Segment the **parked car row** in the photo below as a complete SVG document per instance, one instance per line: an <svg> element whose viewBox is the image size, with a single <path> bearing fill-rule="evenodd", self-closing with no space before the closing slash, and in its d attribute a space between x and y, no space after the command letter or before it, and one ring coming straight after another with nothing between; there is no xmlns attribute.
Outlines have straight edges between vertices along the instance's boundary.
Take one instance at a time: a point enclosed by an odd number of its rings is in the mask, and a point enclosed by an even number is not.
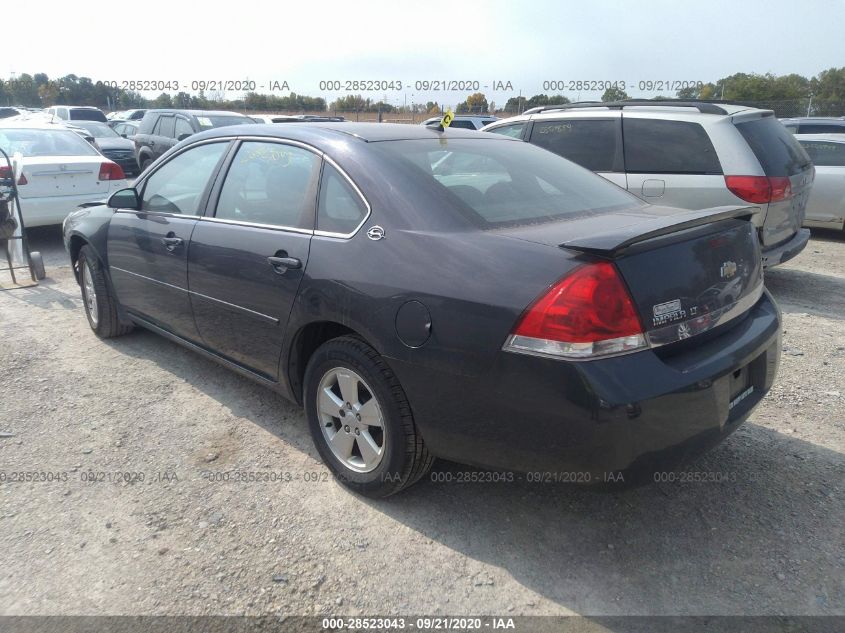
<svg viewBox="0 0 845 633"><path fill-rule="evenodd" d="M648 202L684 209L698 209L724 205L751 205L758 210L754 220L759 232L765 266L774 266L789 260L804 249L809 239L809 229L801 229L814 175L813 162L795 139L777 120L772 111L742 106L699 102L624 101L613 103L587 103L535 108L522 115L488 125L483 130L521 139L549 150L582 165Z"/></svg>

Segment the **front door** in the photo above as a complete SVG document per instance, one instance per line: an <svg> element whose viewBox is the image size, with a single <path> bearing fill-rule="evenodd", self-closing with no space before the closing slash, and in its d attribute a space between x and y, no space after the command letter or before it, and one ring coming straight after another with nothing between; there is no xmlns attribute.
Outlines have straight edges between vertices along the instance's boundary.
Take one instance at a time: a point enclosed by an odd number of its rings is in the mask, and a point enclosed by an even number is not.
<svg viewBox="0 0 845 633"><path fill-rule="evenodd" d="M278 379L279 362L286 324L306 267L314 225L316 193L320 162L318 155L302 147L269 141L243 141L237 150L221 184L213 217L202 218L194 230L189 250L188 274L195 321L205 346L223 356L268 378Z"/></svg>
<svg viewBox="0 0 845 633"><path fill-rule="evenodd" d="M140 209L118 209L109 225L108 236L109 270L118 299L126 310L168 331L190 340L198 340L188 295L187 268L189 242L199 217L204 211L212 179L229 146L229 142L215 142L196 146L178 154L162 165L139 185Z"/></svg>

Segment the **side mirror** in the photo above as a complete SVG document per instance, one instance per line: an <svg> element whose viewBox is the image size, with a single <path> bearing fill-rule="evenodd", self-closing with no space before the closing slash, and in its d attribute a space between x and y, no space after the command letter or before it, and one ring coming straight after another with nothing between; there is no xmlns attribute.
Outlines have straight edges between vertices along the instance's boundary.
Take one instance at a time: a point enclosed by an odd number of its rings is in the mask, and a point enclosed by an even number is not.
<svg viewBox="0 0 845 633"><path fill-rule="evenodd" d="M177 141L181 141L180 142L190 137L192 135L188 133L182 133L184 134L180 134L177 138Z"/></svg>
<svg viewBox="0 0 845 633"><path fill-rule="evenodd" d="M123 138L128 138L126 133L122 133L120 136Z"/></svg>
<svg viewBox="0 0 845 633"><path fill-rule="evenodd" d="M138 210L140 206L140 202L137 190L131 187L116 191L109 199L107 204L109 208L122 209Z"/></svg>

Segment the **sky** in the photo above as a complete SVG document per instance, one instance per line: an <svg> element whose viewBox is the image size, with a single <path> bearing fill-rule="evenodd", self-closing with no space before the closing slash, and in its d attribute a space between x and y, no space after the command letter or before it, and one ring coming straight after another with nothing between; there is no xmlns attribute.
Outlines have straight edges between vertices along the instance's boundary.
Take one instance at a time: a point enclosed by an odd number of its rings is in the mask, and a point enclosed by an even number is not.
<svg viewBox="0 0 845 633"><path fill-rule="evenodd" d="M827 68L845 66L845 0L710 0L702 2L652 0L587 2L531 0L521 2L460 0L455 2L392 0L290 2L252 0L242 4L221 1L183 3L146 0L129 12L105 2L101 11L65 16L67 2L13 2L3 10L4 55L0 56L0 79L23 73L45 72L52 78L71 73L103 81L177 81L189 93L193 81L255 81L257 91L272 93L275 86L330 101L345 91L347 80L394 81L394 90L351 91L398 105L434 101L452 106L466 97L478 81L479 91L502 106L509 96L563 93L571 99L595 99L604 91L570 85L574 81L624 81L629 96L675 96L672 89L641 90L640 82L713 81L736 72L814 75ZM435 90L424 81L463 81L470 90ZM321 82L342 82L340 92ZM238 98L243 92L226 92L226 98ZM563 90L545 84L562 81Z"/></svg>

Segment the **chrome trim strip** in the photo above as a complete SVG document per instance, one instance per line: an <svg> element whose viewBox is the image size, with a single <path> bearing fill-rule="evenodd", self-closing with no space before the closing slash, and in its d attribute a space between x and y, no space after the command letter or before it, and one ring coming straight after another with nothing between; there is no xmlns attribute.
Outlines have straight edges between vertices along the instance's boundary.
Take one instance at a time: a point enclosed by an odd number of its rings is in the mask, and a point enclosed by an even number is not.
<svg viewBox="0 0 845 633"><path fill-rule="evenodd" d="M118 208L112 208L114 213L141 214L152 214L158 217L172 217L199 220L202 216L157 211L145 210L138 210Z"/></svg>
<svg viewBox="0 0 845 633"><path fill-rule="evenodd" d="M151 278L147 276L114 266L110 266L110 270L115 270L173 289L180 291L237 309L245 312L278 325L280 320L274 317L222 300L177 286Z"/></svg>
<svg viewBox="0 0 845 633"><path fill-rule="evenodd" d="M764 285L762 281L751 293L733 303L729 304L709 313L683 321L670 324L646 333L646 337L649 347L655 348L689 338L708 331L724 324L740 316L750 309L758 302L764 291ZM685 332L685 336L681 337L681 332Z"/></svg>
<svg viewBox="0 0 845 633"><path fill-rule="evenodd" d="M361 199L367 210L366 215L352 232L344 234L335 232L314 230L305 232L315 236L349 239L357 233L370 217L372 213L372 208L369 202L355 182L334 160L321 150L306 143L290 139L276 137L235 135L215 137L198 141L187 145L171 156L161 165L157 166L155 170L144 176L144 182L162 166L168 163L175 157L191 148L204 144L223 141L230 142L234 140L245 141L267 142L297 146L314 153L333 166L347 181ZM175 217L193 217L203 220L217 220L206 216L189 216L181 214L169 214L152 211L145 211L145 213L158 213L162 215L171 215ZM249 226L258 226L264 228L278 228L302 233L303 229L297 229L249 223L240 223ZM115 211L122 211L120 208ZM234 223L239 221L230 221Z"/></svg>
<svg viewBox="0 0 845 633"><path fill-rule="evenodd" d="M215 222L217 223L266 229L272 229L309 235L313 235L314 231L295 227L284 226L249 222L233 220L226 218L220 218L205 216L200 216L198 220L205 222Z"/></svg>

